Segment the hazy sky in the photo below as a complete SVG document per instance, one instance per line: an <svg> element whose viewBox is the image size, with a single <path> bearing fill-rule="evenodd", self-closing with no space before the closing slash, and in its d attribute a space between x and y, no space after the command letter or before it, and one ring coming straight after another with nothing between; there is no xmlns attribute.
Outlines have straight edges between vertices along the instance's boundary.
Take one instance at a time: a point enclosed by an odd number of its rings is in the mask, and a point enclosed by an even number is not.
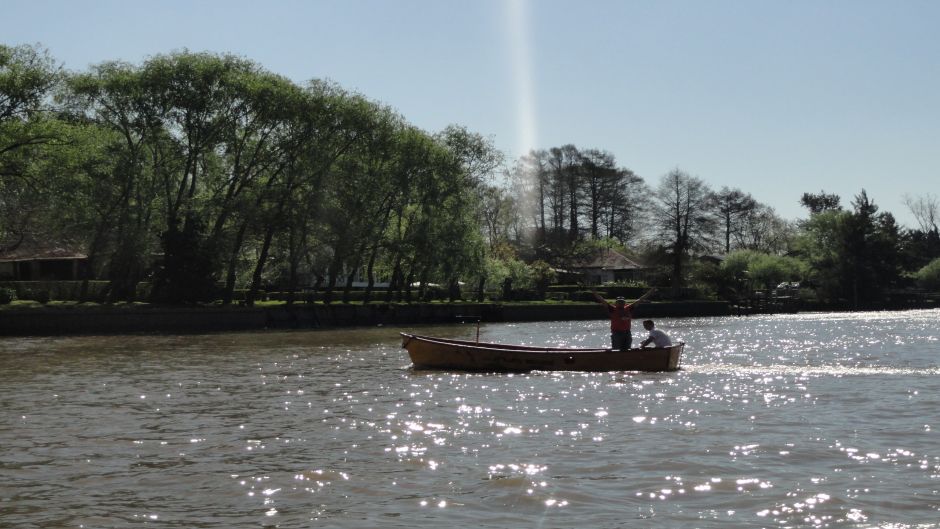
<svg viewBox="0 0 940 529"><path fill-rule="evenodd" d="M619 162L655 186L666 172L678 167L715 187L739 187L790 220L807 216L798 201L804 191L841 194L844 206L864 187L874 202L908 225L914 225L902 196L940 195L940 109L940 1L727 0L651 1L451 0L274 0L260 1L222 0L0 0L4 22L0 42L9 45L41 43L69 70L82 70L95 63L118 59L140 64L148 56L184 49L237 54L301 83L313 78L327 78L395 108L412 123L433 133L454 122L491 138L513 159L533 147L544 148L568 144L611 151Z"/></svg>

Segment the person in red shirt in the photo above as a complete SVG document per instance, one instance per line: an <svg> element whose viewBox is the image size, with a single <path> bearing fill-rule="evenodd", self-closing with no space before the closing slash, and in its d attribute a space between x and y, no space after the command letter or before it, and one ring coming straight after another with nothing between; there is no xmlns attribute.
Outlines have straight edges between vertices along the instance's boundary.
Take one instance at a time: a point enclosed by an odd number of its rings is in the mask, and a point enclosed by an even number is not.
<svg viewBox="0 0 940 529"><path fill-rule="evenodd" d="M611 321L611 341L613 350L625 351L630 349L632 344L631 324L633 308L644 300L657 289L653 288L632 303L628 305L623 297L616 298L615 304L611 304L595 292L594 295L597 302L606 305Z"/></svg>

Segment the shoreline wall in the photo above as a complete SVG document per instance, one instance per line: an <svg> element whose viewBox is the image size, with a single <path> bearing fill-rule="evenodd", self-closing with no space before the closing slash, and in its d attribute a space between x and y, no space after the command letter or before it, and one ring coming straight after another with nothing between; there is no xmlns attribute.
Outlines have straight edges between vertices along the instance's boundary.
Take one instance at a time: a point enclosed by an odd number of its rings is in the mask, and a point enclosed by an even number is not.
<svg viewBox="0 0 940 529"><path fill-rule="evenodd" d="M480 318L484 322L509 322L571 320L602 320L607 318L603 307L593 303L548 305L544 304L527 305L482 303L433 304L429 303L360 305L335 303L328 305L302 305L258 308L236 307L179 308L171 307L110 308L106 307L73 309L56 307L0 311L0 336L39 336L85 334L192 333L278 329L325 329L361 326L456 323L461 320ZM648 304L640 305L634 312L634 318L708 316L726 316L731 314L730 306L724 302L702 301Z"/></svg>

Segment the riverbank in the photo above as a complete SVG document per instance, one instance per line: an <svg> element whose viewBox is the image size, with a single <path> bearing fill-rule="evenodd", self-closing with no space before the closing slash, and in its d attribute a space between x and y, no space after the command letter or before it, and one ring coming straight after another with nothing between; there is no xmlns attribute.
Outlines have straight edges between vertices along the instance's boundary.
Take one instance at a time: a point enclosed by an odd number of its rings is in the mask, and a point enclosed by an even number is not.
<svg viewBox="0 0 940 529"><path fill-rule="evenodd" d="M594 303L469 303L343 304L282 305L259 307L171 307L150 305L71 307L65 306L33 307L0 311L0 336L37 336L83 334L167 333L192 333L296 328L323 329L363 326L445 323L478 318L484 322L507 322L604 319L606 315L603 308ZM636 318L711 316L724 316L732 314L728 303L713 301L686 301L641 304L633 313Z"/></svg>

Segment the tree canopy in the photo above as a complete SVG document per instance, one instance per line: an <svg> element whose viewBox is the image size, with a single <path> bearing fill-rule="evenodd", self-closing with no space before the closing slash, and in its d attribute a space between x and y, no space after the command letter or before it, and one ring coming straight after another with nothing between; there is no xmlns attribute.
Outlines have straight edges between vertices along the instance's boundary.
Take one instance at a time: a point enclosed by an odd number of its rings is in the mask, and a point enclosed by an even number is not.
<svg viewBox="0 0 940 529"><path fill-rule="evenodd" d="M106 277L111 301L136 299L140 282L150 282L152 299L183 304L218 299L230 304L240 289L249 305L268 287L295 293L302 288L323 289L325 300L349 299L353 284L366 284L364 299L380 299L375 285L385 283L384 299L423 299L435 288L460 298L462 285L471 283L478 296L506 281L543 290L549 277L599 249L615 247L661 270L651 281L668 281L677 295L700 269L689 264L696 255L725 254L724 281L739 281L742 261L752 284L767 287L780 278L800 277L817 285L823 298L864 307L884 298L890 290L926 280L940 251L935 196L906 198L920 229L904 230L862 190L846 211L834 193L804 193L800 199L811 215L800 223L788 222L741 188L713 191L704 180L677 168L665 173L654 187L603 149L565 145L536 150L509 162L491 140L456 124L434 133L420 130L388 106L329 82L314 79L303 87L242 57L184 51L154 56L138 64L105 61L82 72L66 73L41 46L0 46L0 253L26 244L53 241L77 245L89 256L85 279Z"/></svg>

